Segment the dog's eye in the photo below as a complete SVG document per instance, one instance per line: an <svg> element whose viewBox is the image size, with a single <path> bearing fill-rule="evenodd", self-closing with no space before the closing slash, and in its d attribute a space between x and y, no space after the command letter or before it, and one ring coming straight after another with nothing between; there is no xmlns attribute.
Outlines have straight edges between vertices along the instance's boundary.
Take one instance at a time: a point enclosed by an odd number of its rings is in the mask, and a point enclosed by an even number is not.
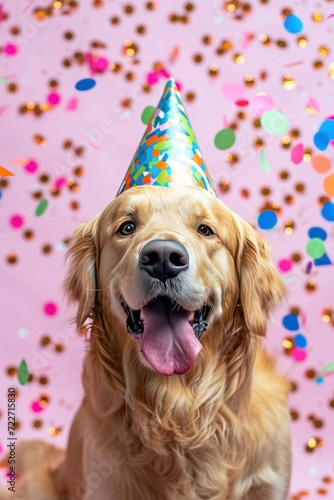
<svg viewBox="0 0 334 500"><path fill-rule="evenodd" d="M203 224L198 227L198 231L201 235L206 236L210 236L214 234L213 230L208 226Z"/></svg>
<svg viewBox="0 0 334 500"><path fill-rule="evenodd" d="M133 234L136 228L135 224L131 221L126 221L120 226L117 232L125 236Z"/></svg>

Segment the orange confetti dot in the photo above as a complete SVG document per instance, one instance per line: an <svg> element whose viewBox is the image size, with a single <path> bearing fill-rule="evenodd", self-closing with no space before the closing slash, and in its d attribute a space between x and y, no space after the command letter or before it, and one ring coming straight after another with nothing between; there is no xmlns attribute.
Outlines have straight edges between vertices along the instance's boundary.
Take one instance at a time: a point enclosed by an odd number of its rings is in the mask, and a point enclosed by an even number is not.
<svg viewBox="0 0 334 500"><path fill-rule="evenodd" d="M324 179L323 186L326 193L327 194L330 196L334 196L334 174L330 174Z"/></svg>
<svg viewBox="0 0 334 500"><path fill-rule="evenodd" d="M312 157L312 165L315 171L319 173L323 173L328 171L331 167L331 162L329 158L323 155L316 155Z"/></svg>

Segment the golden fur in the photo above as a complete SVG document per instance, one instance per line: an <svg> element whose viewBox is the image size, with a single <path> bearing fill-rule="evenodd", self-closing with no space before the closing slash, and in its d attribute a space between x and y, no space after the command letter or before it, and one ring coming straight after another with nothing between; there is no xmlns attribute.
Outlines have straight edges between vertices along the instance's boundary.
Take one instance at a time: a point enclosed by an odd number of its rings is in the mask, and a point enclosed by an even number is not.
<svg viewBox="0 0 334 500"><path fill-rule="evenodd" d="M71 262L65 288L71 300L78 302L77 325L81 327L91 318L89 346L83 370L84 399L72 426L64 468L66 492L58 498L76 500L286 500L290 474L289 414L287 408L288 383L276 373L273 361L261 347L261 337L265 335L268 316L284 295L284 288L269 258L268 244L251 227L213 196L199 188L176 188L138 187L122 193L94 220L80 226L73 239L69 254ZM126 315L120 304L121 296L134 309L139 309L161 290L159 286L149 291L143 286L138 268L138 254L144 244L153 239L176 240L188 249L190 261L189 270L183 273L182 282L177 292L184 307L195 310L205 303L210 305L209 325L201 340L203 348L188 373L166 377L154 371L141 354L139 346L125 329ZM117 231L122 222L130 219L136 223L136 233L120 237ZM205 237L197 232L199 224L206 224L214 230L214 237Z"/></svg>

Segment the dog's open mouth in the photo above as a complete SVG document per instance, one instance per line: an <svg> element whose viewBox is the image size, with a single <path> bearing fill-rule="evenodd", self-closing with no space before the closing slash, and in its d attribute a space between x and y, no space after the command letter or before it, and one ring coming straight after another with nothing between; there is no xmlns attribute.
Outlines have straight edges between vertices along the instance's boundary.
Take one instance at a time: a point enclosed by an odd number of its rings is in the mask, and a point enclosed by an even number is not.
<svg viewBox="0 0 334 500"><path fill-rule="evenodd" d="M159 296L149 302L140 310L131 310L123 300L122 305L127 315L127 328L132 337L140 342L140 347L147 360L157 372L164 375L183 374L189 370L200 352L202 345L199 341L207 326L206 320L210 309L206 304L200 310L190 311L185 309L165 296Z"/></svg>

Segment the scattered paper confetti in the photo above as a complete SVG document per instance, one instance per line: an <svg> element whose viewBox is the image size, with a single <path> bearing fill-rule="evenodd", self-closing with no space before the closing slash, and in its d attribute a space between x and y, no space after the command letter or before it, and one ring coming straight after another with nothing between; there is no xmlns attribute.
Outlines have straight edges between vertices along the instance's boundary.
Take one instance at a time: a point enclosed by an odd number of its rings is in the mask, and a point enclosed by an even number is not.
<svg viewBox="0 0 334 500"><path fill-rule="evenodd" d="M231 147L232 147L235 142L236 138L234 130L233 130L229 128L225 128L227 129L223 129L217 133L214 139L214 143L217 148L221 150L225 150L230 148Z"/></svg>
<svg viewBox="0 0 334 500"><path fill-rule="evenodd" d="M303 161L304 151L304 147L302 143L297 143L293 148L291 152L291 159L294 164L299 164Z"/></svg>
<svg viewBox="0 0 334 500"><path fill-rule="evenodd" d="M291 331L295 331L299 329L299 325L298 318L296 314L291 313L284 316L282 321L283 325L287 330Z"/></svg>
<svg viewBox="0 0 334 500"><path fill-rule="evenodd" d="M261 166L264 172L266 172L268 175L270 172L270 166L267 159L266 153L264 149L262 149L260 153L260 156Z"/></svg>
<svg viewBox="0 0 334 500"><path fill-rule="evenodd" d="M303 24L299 17L298 17L293 14L289 14L286 18L284 22L284 26L286 30L290 33L295 34L297 34L301 32L303 28Z"/></svg>
<svg viewBox="0 0 334 500"><path fill-rule="evenodd" d="M331 169L331 162L329 158L323 155L313 155L311 161L312 165L315 171L319 173L324 173Z"/></svg>
<svg viewBox="0 0 334 500"><path fill-rule="evenodd" d="M238 83L227 83L222 86L222 91L223 95L226 99L230 101L235 102L239 100L246 100L246 91L244 86Z"/></svg>
<svg viewBox="0 0 334 500"><path fill-rule="evenodd" d="M39 204L38 204L36 208L35 215L38 217L42 215L46 210L48 206L48 200L46 199L42 199Z"/></svg>
<svg viewBox="0 0 334 500"><path fill-rule="evenodd" d="M309 229L308 234L311 239L314 238L318 238L324 241L325 241L327 237L327 233L323 228L317 227L313 227Z"/></svg>
<svg viewBox="0 0 334 500"><path fill-rule="evenodd" d="M316 259L320 259L325 253L325 246L323 240L319 238L313 238L307 243L306 250L308 255Z"/></svg>
<svg viewBox="0 0 334 500"><path fill-rule="evenodd" d="M266 210L262 212L261 212L258 218L258 224L261 229L268 230L274 228L277 223L277 216L275 212L270 210Z"/></svg>
<svg viewBox="0 0 334 500"><path fill-rule="evenodd" d="M322 208L321 213L324 218L329 221L334 222L334 203L329 201L327 202L326 202Z"/></svg>
<svg viewBox="0 0 334 500"><path fill-rule="evenodd" d="M0 176L5 177L11 176L15 176L16 175L12 172L1 166L0 167Z"/></svg>
<svg viewBox="0 0 334 500"><path fill-rule="evenodd" d="M287 133L289 127L289 123L287 119L283 114L276 110L268 110L263 113L261 117L261 125L266 132L272 135L280 136Z"/></svg>
<svg viewBox="0 0 334 500"><path fill-rule="evenodd" d="M21 385L25 385L27 382L29 377L29 373L27 364L25 359L23 359L20 364L18 370L18 379Z"/></svg>
<svg viewBox="0 0 334 500"><path fill-rule="evenodd" d="M92 89L96 84L96 82L94 79L90 78L86 78L81 80L80 80L75 84L75 88L80 91L84 91Z"/></svg>
<svg viewBox="0 0 334 500"><path fill-rule="evenodd" d="M147 125L148 125L154 113L156 108L153 106L146 106L143 111L141 117L142 122Z"/></svg>
<svg viewBox="0 0 334 500"><path fill-rule="evenodd" d="M324 189L326 193L330 196L334 196L334 174L330 174L324 179L323 184Z"/></svg>

